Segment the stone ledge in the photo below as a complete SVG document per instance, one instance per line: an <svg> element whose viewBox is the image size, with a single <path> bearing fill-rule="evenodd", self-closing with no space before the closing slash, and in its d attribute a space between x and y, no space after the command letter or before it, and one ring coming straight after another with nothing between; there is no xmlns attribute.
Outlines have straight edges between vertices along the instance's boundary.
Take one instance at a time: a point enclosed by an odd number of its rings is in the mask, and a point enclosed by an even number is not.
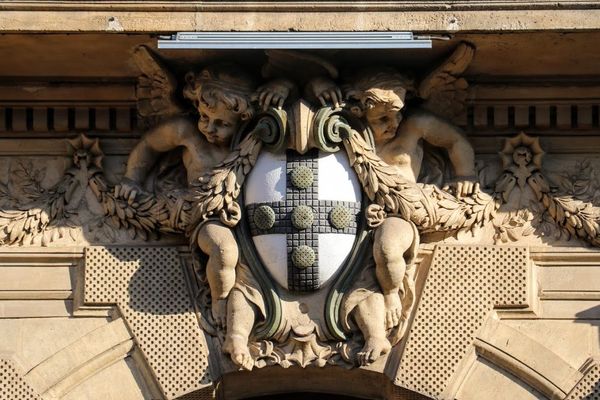
<svg viewBox="0 0 600 400"><path fill-rule="evenodd" d="M206 11L210 10L229 11L298 11L309 10L342 12L367 11L414 11L425 10L430 11L453 10L495 10L536 9L551 10L600 8L597 1L573 0L554 1L542 0L467 0L447 2L437 0L381 1L325 1L321 0L301 1L203 1L196 2L160 0L144 1L143 3L121 0L108 2L86 1L80 1L75 5L70 1L58 0L41 2L28 0L22 1L17 0L0 5L0 9L7 10L101 10L126 11L142 9L146 11Z"/></svg>
<svg viewBox="0 0 600 400"><path fill-rule="evenodd" d="M27 9L3 6L0 15L0 32L42 32L46 33L69 32L170 33L180 31L409 31L421 33L490 32L522 32L555 30L562 31L584 31L600 29L600 9L529 9L526 14L520 9L488 10L458 10L452 9L419 11L375 9L346 9L339 7L334 10L321 9L307 5L297 10L281 9L274 6L268 9L252 10L227 9L224 5L220 9L190 10L168 7L156 11L152 7L122 9L122 7L99 9L81 7L77 10L70 8L52 7L53 3L44 3L45 8L39 9L30 4Z"/></svg>

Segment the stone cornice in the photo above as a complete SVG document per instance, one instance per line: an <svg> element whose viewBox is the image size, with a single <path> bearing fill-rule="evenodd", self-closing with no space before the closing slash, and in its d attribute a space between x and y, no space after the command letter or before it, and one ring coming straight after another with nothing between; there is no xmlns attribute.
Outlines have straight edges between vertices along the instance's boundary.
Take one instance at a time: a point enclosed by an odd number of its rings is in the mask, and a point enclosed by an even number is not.
<svg viewBox="0 0 600 400"><path fill-rule="evenodd" d="M326 1L256 2L178 2L158 1L142 2L124 1L102 2L32 1L13 1L0 4L0 32L89 32L170 33L178 31L285 31L292 30L315 31L339 31L408 30L421 33L484 32L510 32L554 30L565 31L600 30L600 3L593 1L476 1L432 1L394 2L390 1L342 2Z"/></svg>
<svg viewBox="0 0 600 400"><path fill-rule="evenodd" d="M61 0L19 0L9 1L0 4L0 10L29 11L49 10L92 11L134 11L138 10L151 11L261 11L275 12L284 11L325 11L348 12L397 11L435 11L452 10L456 11L467 10L532 10L598 9L600 5L597 1L573 0L554 1L540 0L501 0L423 1L323 1L192 1L112 1L108 2L84 1L76 2Z"/></svg>

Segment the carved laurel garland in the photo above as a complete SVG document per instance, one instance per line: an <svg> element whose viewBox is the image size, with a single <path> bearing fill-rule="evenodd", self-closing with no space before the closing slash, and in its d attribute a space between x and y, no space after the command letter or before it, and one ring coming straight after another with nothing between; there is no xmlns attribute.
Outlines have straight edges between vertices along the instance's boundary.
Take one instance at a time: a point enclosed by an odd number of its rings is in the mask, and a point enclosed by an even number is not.
<svg viewBox="0 0 600 400"><path fill-rule="evenodd" d="M550 192L549 186L546 184L545 179L541 174L531 175L527 182L537 196L537 199L544 207L548 216L554 221L556 225L570 236L579 238L584 240L595 246L600 246L600 226L599 222L600 214L600 208L594 206L592 203L579 200L571 196L553 196Z"/></svg>
<svg viewBox="0 0 600 400"><path fill-rule="evenodd" d="M232 153L210 173L201 178L196 189L195 208L192 226L210 218L218 218L225 226L234 227L238 223L241 217L241 208L236 201L246 177L255 164L262 147L262 142L255 134L249 134Z"/></svg>
<svg viewBox="0 0 600 400"><path fill-rule="evenodd" d="M77 240L74 232L76 225L72 218L77 213L88 179L102 172L100 167L102 156L97 139L92 140L83 135L68 141L72 162L59 182L48 190L42 187L39 171L34 171L33 165L25 165L21 162L15 172L18 182L28 201L24 202L15 196L7 186L2 189L0 198L2 206L0 210L0 242L7 245L20 244L35 244L45 246L54 241L69 235L71 239Z"/></svg>
<svg viewBox="0 0 600 400"><path fill-rule="evenodd" d="M217 218L226 226L234 227L241 219L241 208L236 201L246 177L255 164L264 142L268 145L280 141L280 134L267 119L259 123L253 132L247 135L225 160L202 178L191 190L179 190L174 192L153 194L142 192L124 198L120 196L118 188L108 184L102 172L101 163L102 153L97 139L91 140L83 135L69 142L72 148L73 163L65 172L58 184L47 190L30 190L30 201L21 206L15 206L18 202L12 199L7 188L0 188L0 242L4 244L40 244L45 246L57 238L62 238L69 232L73 241L77 240L72 229L77 228L75 224L62 223L77 214L83 193L88 187L102 208L104 222L117 230L126 230L132 240L138 237L145 239L160 232L182 233L208 219ZM72 198L76 192L80 193L77 199ZM39 181L31 184L41 187Z"/></svg>
<svg viewBox="0 0 600 400"><path fill-rule="evenodd" d="M219 218L226 226L235 226L241 217L240 207L236 200L247 175L254 165L262 147L263 138L251 133L239 145L218 167L204 177L193 190L187 193L159 194L138 193L134 198L124 199L115 194L116 190L107 183L100 167L101 152L97 141L82 136L71 141L73 162L56 185L48 189L42 190L40 184L32 181L32 186L40 186L37 190L29 190L29 201L20 205L6 187L0 188L2 200L0 211L0 242L9 245L37 244L45 246L57 239L70 236L75 241L77 207L81 200L81 191L89 187L103 208L105 221L115 229L126 229L131 238L140 237L144 239L159 232L184 232L188 227L208 218ZM416 184L399 177L393 168L380 159L359 134L351 134L344 138L343 142L351 164L372 204L368 207L366 217L370 227L376 227L389 215L397 215L414 222L422 233L467 231L476 229L490 222L496 231L496 238L501 241L516 240L525 234L514 231L526 231L527 216L520 215L500 216L497 211L505 201L506 192L491 195L479 191L472 196L459 198L433 185ZM527 185L534 192L541 214L567 236L582 239L595 246L600 246L600 208L572 194L558 195L552 192L541 172L537 170L527 178Z"/></svg>
<svg viewBox="0 0 600 400"><path fill-rule="evenodd" d="M109 187L102 175L98 175L90 179L89 184L90 188L103 208L105 217L110 224L116 229L126 229L129 233L130 238L134 239L138 234L142 239L146 240L150 234L158 232L162 226L168 226L169 216L169 211L165 206L164 202L160 203L155 196L143 193L128 199L122 199L117 194L118 190Z"/></svg>
<svg viewBox="0 0 600 400"><path fill-rule="evenodd" d="M537 138L529 136L522 132L514 137L506 140L504 148L500 153L505 173L497 180L495 191L498 198L509 203L511 194L517 190L522 196L528 188L532 194L530 204L519 204L520 212L509 212L513 229L520 232L520 235L505 229L501 232L503 241L515 240L534 231L544 236L549 235L579 238L595 246L600 245L600 208L594 205L594 196L598 189L592 181L594 172L587 162L579 165L581 170L563 180L569 182L565 191L553 191L542 171L542 158L544 153ZM590 189L593 193L589 194Z"/></svg>
<svg viewBox="0 0 600 400"><path fill-rule="evenodd" d="M376 155L372 147L365 142L359 134L353 134L344 139L344 144L352 166L356 172L367 195L373 203L367 209L367 222L372 227L379 226L387 215L397 215L415 223L422 233L472 230L490 221L496 232L496 237L517 240L519 236L512 233L515 227L523 223L523 217L519 215L503 218L496 214L507 195L497 192L493 197L483 192L478 192L468 197L457 198L433 185L416 184L408 181L396 174L393 167L388 165ZM540 171L532 174L527 180L545 214L551 218L555 225L569 236L580 238L595 246L600 246L600 208L571 196L554 196Z"/></svg>
<svg viewBox="0 0 600 400"><path fill-rule="evenodd" d="M117 229L126 229L132 239L138 235L145 239L151 234L161 232L185 232L189 226L194 227L206 219L219 218L224 225L232 227L238 223L241 217L241 208L236 201L246 176L254 166L263 142L255 135L250 134L240 144L225 160L209 173L201 178L197 185L190 191L173 194L159 194L155 196L148 193L139 193L126 199L119 196L117 189L109 186L102 175L97 175L91 178L89 183L91 189L102 206L109 223Z"/></svg>
<svg viewBox="0 0 600 400"><path fill-rule="evenodd" d="M398 175L394 167L390 166L378 157L374 150L360 135L355 133L347 136L344 140L345 148L349 158L350 164L356 172L360 182L366 194L373 203L367 208L367 219L369 226L374 227L380 225L387 215L397 215L414 223L421 232L450 231L470 230L477 226L482 226L487 222L492 220L499 205L491 196L483 192L478 192L469 197L458 198L433 185L424 185L413 183Z"/></svg>
<svg viewBox="0 0 600 400"><path fill-rule="evenodd" d="M55 221L66 220L69 216L69 212L65 209L78 182L67 173L63 180L55 187L35 199L32 203L10 210L0 210L0 242L7 245L18 244L36 244L36 242L44 246L53 241L64 236L66 228L56 226Z"/></svg>
<svg viewBox="0 0 600 400"><path fill-rule="evenodd" d="M30 201L24 204L15 206L18 202L5 187L2 191L3 206L0 210L0 241L4 244L38 244L44 246L68 234L73 241L77 240L75 232L77 225L73 220L77 215L84 192L89 187L104 211L103 222L109 224L115 229L125 229L133 240L138 236L145 240L151 235L160 232L181 232L190 220L187 214L191 206L191 197L175 199L167 194L154 195L146 193L141 193L128 199L119 198L117 190L109 185L103 175L101 165L102 153L97 139L93 140L82 135L77 138L69 141L73 162L56 185L48 189L41 188L41 183L36 181L34 176L28 176L19 180L29 182L27 191ZM31 166L20 168L30 175Z"/></svg>

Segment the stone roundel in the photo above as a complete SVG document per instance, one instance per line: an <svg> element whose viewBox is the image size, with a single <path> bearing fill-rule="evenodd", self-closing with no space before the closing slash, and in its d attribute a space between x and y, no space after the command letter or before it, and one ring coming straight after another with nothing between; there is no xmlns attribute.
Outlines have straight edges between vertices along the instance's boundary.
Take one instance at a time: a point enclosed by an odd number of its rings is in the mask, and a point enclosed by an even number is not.
<svg viewBox="0 0 600 400"><path fill-rule="evenodd" d="M313 210L309 207L304 205L301 205L294 208L292 212L291 218L292 224L296 229L306 229L312 226L314 219L314 214Z"/></svg>
<svg viewBox="0 0 600 400"><path fill-rule="evenodd" d="M313 183L314 178L312 170L306 166L298 166L291 171L290 175L290 179L293 186L299 189L305 189L311 186Z"/></svg>
<svg viewBox="0 0 600 400"><path fill-rule="evenodd" d="M337 229L342 229L347 228L351 225L353 215L352 214L348 207L341 205L337 205L330 211L329 216L329 221L332 226Z"/></svg>
<svg viewBox="0 0 600 400"><path fill-rule="evenodd" d="M270 206L266 205L260 205L255 211L253 216L253 220L257 227L262 230L266 230L270 229L274 226L275 220L275 212Z"/></svg>
<svg viewBox="0 0 600 400"><path fill-rule="evenodd" d="M292 262L295 267L302 268L306 268L311 266L314 264L316 256L314 250L310 247L305 245L301 245L293 249L292 256Z"/></svg>

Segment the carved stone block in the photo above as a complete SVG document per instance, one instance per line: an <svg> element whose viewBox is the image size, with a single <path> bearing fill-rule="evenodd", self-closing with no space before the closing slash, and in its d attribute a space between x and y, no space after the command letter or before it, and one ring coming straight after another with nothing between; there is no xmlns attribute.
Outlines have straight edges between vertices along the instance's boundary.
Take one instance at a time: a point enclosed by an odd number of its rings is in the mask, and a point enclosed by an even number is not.
<svg viewBox="0 0 600 400"><path fill-rule="evenodd" d="M84 303L89 304L115 304L123 315L148 365L153 372L166 398L173 399L185 394L199 390L212 384L211 374L209 370L209 352L204 334L199 326L179 255L176 249L171 247L88 247L85 253L85 288Z"/></svg>
<svg viewBox="0 0 600 400"><path fill-rule="evenodd" d="M420 301L408 336L400 365L395 378L396 384L437 399L445 388L460 362L470 349L476 333L483 325L488 315L495 307L504 308L527 308L530 304L530 291L531 285L529 252L527 247L461 246L441 246L436 248Z"/></svg>

